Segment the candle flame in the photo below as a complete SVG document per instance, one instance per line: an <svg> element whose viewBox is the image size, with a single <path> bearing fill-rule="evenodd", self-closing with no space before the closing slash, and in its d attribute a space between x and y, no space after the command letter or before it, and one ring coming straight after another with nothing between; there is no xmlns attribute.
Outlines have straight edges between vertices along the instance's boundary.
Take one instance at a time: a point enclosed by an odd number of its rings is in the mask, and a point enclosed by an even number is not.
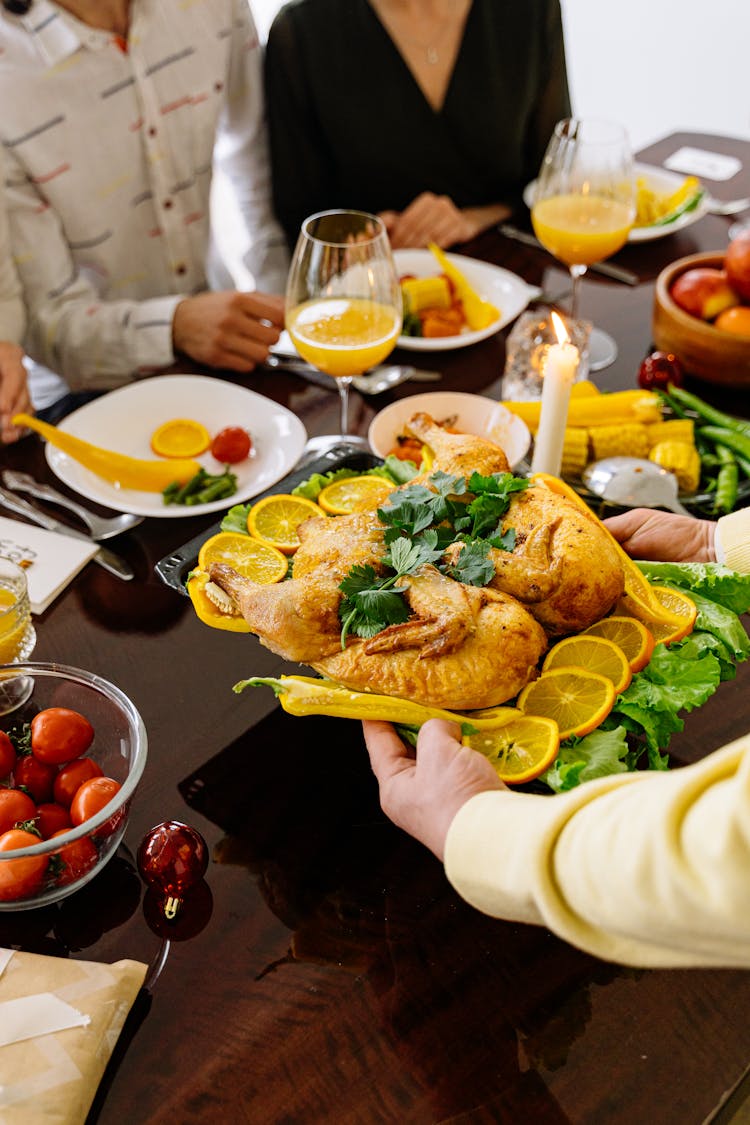
<svg viewBox="0 0 750 1125"><path fill-rule="evenodd" d="M551 311L551 318L559 344L570 343L570 337L566 329L562 318L555 311Z"/></svg>

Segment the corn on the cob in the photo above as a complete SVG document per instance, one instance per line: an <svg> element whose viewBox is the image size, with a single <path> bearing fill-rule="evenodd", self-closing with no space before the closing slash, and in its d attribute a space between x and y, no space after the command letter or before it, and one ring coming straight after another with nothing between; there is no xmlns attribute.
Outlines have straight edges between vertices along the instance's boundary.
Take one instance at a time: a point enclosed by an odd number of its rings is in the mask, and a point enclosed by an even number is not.
<svg viewBox="0 0 750 1125"><path fill-rule="evenodd" d="M599 426L618 426L628 423L655 423L661 421L661 404L658 395L647 391L634 390L603 394L571 396L566 425L592 429ZM533 433L538 427L542 400L524 401L503 400L503 405L523 419Z"/></svg>
<svg viewBox="0 0 750 1125"><path fill-rule="evenodd" d="M599 388L593 381L583 379L575 381L572 385L571 390L571 397L589 397L601 394Z"/></svg>
<svg viewBox="0 0 750 1125"><path fill-rule="evenodd" d="M588 461L589 443L588 431L581 427L568 427L565 429L561 467L561 476L568 478L579 478Z"/></svg>
<svg viewBox="0 0 750 1125"><path fill-rule="evenodd" d="M622 455L645 458L649 451L650 445L646 426L636 422L615 425L592 427L589 431L589 437L591 445L593 458L597 460L606 457Z"/></svg>
<svg viewBox="0 0 750 1125"><path fill-rule="evenodd" d="M414 278L406 279L401 282L401 290L408 309L411 313L417 313L426 308L448 308L451 304L451 293L447 278L440 276L435 276L424 278Z"/></svg>
<svg viewBox="0 0 750 1125"><path fill-rule="evenodd" d="M648 432L649 440L652 446L664 441L681 441L694 446L694 424L693 419L673 419L648 425Z"/></svg>
<svg viewBox="0 0 750 1125"><path fill-rule="evenodd" d="M695 447L681 441L663 441L652 447L648 458L676 475L680 490L686 493L694 493L698 487L701 467L700 457Z"/></svg>

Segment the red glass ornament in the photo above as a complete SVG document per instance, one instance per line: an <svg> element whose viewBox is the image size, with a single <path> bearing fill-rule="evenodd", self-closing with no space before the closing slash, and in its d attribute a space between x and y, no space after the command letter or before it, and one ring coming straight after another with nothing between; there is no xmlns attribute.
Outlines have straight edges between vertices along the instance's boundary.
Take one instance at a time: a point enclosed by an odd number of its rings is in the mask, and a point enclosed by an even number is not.
<svg viewBox="0 0 750 1125"><path fill-rule="evenodd" d="M162 894L165 900L163 910L165 917L170 920L176 916L186 892L204 876L208 865L208 850L204 839L195 829L179 821L165 821L150 830L140 844L137 855L138 869L145 882Z"/></svg>

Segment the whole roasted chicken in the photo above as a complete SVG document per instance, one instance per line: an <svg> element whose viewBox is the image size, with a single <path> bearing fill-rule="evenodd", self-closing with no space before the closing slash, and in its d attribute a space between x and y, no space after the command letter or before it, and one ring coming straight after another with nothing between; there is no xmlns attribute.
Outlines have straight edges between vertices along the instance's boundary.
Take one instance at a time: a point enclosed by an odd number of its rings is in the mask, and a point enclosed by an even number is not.
<svg viewBox="0 0 750 1125"><path fill-rule="evenodd" d="M342 635L342 583L355 568L370 568L375 575L387 574L389 556L385 525L375 510L333 518L311 518L299 527L301 544L294 558L292 579L273 585L254 584L223 564L212 565L209 578L228 594L264 645L290 661L302 663L349 688L400 697L455 710L475 710L512 700L535 675L550 634L577 631L605 615L623 591L621 564L606 532L568 501L544 489L531 487L513 494L501 528L515 540L511 550L489 547L487 581L480 584L459 580L462 552L469 549L464 538L439 547L440 559L425 561L394 582L408 610L404 620L389 624L369 636ZM424 413L411 417L409 429L433 449L434 463L430 471L409 484L435 492L440 473L467 488L474 472L485 478L509 473L504 451L490 441L470 435L449 434Z"/></svg>

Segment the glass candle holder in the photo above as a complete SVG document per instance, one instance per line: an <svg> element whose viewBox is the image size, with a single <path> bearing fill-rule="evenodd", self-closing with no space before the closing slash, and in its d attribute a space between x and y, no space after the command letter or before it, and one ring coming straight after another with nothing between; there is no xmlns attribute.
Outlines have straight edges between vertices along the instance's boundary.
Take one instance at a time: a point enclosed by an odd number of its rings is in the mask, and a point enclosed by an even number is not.
<svg viewBox="0 0 750 1125"><path fill-rule="evenodd" d="M0 557L0 665L10 665L25 661L33 651L36 641L36 633L32 622L26 570L5 557ZM25 703L33 689L33 683L28 677L18 676L0 682L0 715L15 709Z"/></svg>
<svg viewBox="0 0 750 1125"><path fill-rule="evenodd" d="M517 401L541 399L545 365L550 347L558 343L557 336L551 320L551 309L540 308L524 312L517 320L507 339L506 348L506 361L502 385L502 400ZM566 317L564 322L572 343L578 348L580 358L575 381L587 379L589 374L589 340L592 324L585 320L572 320Z"/></svg>

